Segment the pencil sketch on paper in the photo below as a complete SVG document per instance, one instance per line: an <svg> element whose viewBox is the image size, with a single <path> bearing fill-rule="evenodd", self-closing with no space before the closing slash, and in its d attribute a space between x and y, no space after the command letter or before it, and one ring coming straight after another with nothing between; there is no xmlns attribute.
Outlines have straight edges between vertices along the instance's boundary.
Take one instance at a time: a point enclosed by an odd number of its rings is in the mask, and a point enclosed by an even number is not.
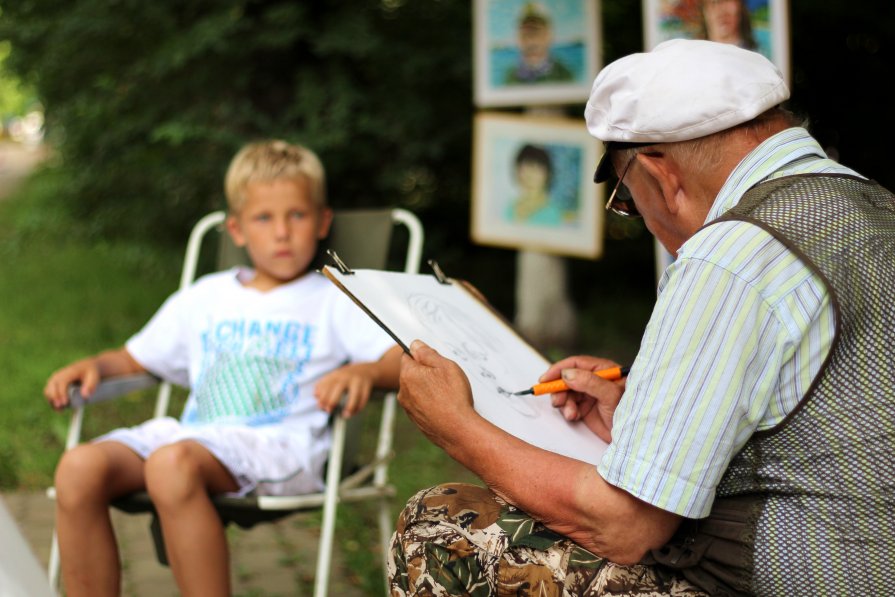
<svg viewBox="0 0 895 597"><path fill-rule="evenodd" d="M504 398L507 406L527 417L537 417L537 412L529 403L530 398L513 396L513 390L502 387L499 380L506 379L510 372L504 364L488 356L506 353L506 348L498 339L483 332L468 315L455 307L431 295L416 293L408 295L407 300L410 311L419 322L428 330L439 333L441 342L451 351L443 355L458 362L467 373L475 371L478 375L469 375L471 385L484 385L490 393Z"/></svg>

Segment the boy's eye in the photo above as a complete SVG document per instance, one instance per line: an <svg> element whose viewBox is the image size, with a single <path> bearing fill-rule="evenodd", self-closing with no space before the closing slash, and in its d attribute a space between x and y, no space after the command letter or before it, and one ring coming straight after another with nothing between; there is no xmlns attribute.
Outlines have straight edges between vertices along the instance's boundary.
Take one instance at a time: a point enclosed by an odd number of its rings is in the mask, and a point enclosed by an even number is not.
<svg viewBox="0 0 895 597"><path fill-rule="evenodd" d="M293 211L289 214L291 218L296 219L302 219L306 217L307 216L307 212L303 211Z"/></svg>
<svg viewBox="0 0 895 597"><path fill-rule="evenodd" d="M267 221L271 219L271 214L262 213L261 214L257 214L253 216L253 219L257 221Z"/></svg>

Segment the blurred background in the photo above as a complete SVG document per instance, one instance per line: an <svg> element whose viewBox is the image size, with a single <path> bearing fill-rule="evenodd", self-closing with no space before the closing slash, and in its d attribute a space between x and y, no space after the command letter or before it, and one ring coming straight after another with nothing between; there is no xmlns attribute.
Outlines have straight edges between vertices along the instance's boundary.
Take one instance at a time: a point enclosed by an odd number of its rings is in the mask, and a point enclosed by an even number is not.
<svg viewBox="0 0 895 597"><path fill-rule="evenodd" d="M0 409L0 491L27 490L48 485L61 448L65 421L47 409L40 395L48 373L71 360L124 342L175 288L188 229L206 212L224 207L222 178L230 157L245 141L272 136L305 143L318 152L327 168L329 198L336 208L394 205L411 210L422 219L427 234L424 258L436 258L448 275L469 280L508 318L513 317L516 251L475 245L469 239L473 105L473 32L471 3L449 0L79 0L0 0L0 292ZM810 129L833 157L891 189L895 187L895 174L885 142L895 129L889 87L895 61L895 4L881 0L790 0L792 109L810 118ZM601 260L568 258L569 288L580 326L574 342L542 347L553 358L575 351L598 353L623 361L633 358L655 296L653 241L642 225L609 215ZM629 0L601 0L602 64L644 48L641 3ZM427 482L463 474L442 462L408 426L399 438L418 468L434 472L407 480L400 499ZM116 425L144 407L137 398L104 411L102 426ZM583 104L562 108L567 116L582 119Z"/></svg>

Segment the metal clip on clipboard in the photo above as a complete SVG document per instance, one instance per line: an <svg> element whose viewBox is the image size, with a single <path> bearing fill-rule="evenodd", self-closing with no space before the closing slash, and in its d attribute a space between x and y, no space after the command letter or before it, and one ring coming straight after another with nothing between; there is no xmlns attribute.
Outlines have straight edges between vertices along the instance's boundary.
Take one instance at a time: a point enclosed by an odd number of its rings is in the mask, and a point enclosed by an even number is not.
<svg viewBox="0 0 895 597"><path fill-rule="evenodd" d="M334 264L339 271L344 275L353 275L355 272L349 268L342 260L335 251L331 249L327 249L326 254L333 260Z"/></svg>
<svg viewBox="0 0 895 597"><path fill-rule="evenodd" d="M435 276L439 283L447 285L451 285L451 282L444 273L436 261L432 259L428 259L427 263L432 269Z"/></svg>

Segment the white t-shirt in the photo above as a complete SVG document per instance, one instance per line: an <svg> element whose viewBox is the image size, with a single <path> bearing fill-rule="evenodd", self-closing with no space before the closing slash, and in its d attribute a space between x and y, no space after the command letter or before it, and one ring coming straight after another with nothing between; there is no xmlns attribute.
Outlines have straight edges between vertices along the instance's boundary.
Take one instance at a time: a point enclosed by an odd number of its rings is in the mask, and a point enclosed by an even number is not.
<svg viewBox="0 0 895 597"><path fill-rule="evenodd" d="M193 285L172 295L140 332L126 343L127 350L147 370L165 379L192 389L180 420L185 425L219 424L268 425L285 421L307 425L312 431L325 427L328 415L318 408L312 392L316 380L346 362L377 361L395 342L325 277L315 272L266 292L243 286L239 279L251 279L252 271L238 268L203 277Z"/></svg>

